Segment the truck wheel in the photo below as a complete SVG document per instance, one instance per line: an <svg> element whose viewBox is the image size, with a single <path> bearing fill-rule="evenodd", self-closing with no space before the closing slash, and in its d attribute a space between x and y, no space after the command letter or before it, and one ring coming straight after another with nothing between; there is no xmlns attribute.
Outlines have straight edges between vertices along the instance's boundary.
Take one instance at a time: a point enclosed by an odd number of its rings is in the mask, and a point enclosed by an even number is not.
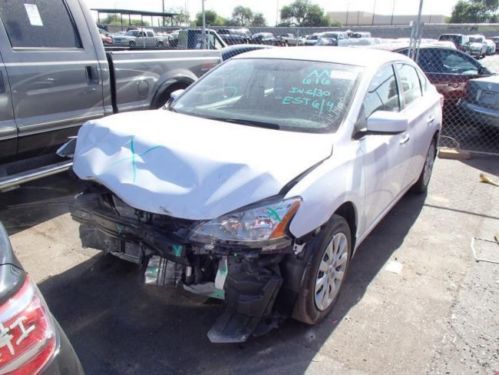
<svg viewBox="0 0 499 375"><path fill-rule="evenodd" d="M352 252L352 245L351 232L348 223L342 216L334 215L332 219L320 233L307 247L305 251L309 252L310 258L306 267L303 286L294 309L293 318L302 322L312 325L319 323L330 313L336 303L348 271Z"/></svg>
<svg viewBox="0 0 499 375"><path fill-rule="evenodd" d="M157 48L163 48L164 47L164 43L161 41L160 40L157 44Z"/></svg>
<svg viewBox="0 0 499 375"><path fill-rule="evenodd" d="M130 41L129 44L130 49L131 48L135 47L136 44L135 41Z"/></svg>
<svg viewBox="0 0 499 375"><path fill-rule="evenodd" d="M167 103L170 98L172 92L177 91L175 90L186 89L188 86L188 84L180 83L176 84L175 84L167 89L166 91L159 95L158 99L157 99L155 104L151 107L158 109L162 107Z"/></svg>

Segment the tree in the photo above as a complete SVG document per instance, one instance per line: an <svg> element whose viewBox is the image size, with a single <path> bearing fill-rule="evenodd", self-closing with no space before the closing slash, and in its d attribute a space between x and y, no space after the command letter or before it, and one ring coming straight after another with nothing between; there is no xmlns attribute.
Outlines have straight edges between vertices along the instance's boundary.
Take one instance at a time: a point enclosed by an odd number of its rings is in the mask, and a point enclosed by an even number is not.
<svg viewBox="0 0 499 375"><path fill-rule="evenodd" d="M115 26L121 26L121 19L119 16L115 15L110 15L100 21L100 24ZM135 19L131 19L130 25L133 26L142 26L146 27L149 26L149 22ZM128 17L123 17L123 26L128 25Z"/></svg>
<svg viewBox="0 0 499 375"><path fill-rule="evenodd" d="M454 23L472 23L491 22L495 20L497 16L496 13L499 7L499 0L459 0L454 8L449 22Z"/></svg>
<svg viewBox="0 0 499 375"><path fill-rule="evenodd" d="M255 13L253 19L251 23L251 26L258 27L262 27L267 26L266 20L263 14L261 13Z"/></svg>
<svg viewBox="0 0 499 375"><path fill-rule="evenodd" d="M315 4L311 4L309 0L295 0L294 2L281 8L281 20L283 25L294 26L329 26L330 20L322 8Z"/></svg>
<svg viewBox="0 0 499 375"><path fill-rule="evenodd" d="M222 17L218 15L215 11L211 10L207 10L206 12L205 10L205 15L206 25L209 26L222 26L226 24L226 20ZM198 26L202 26L203 22L202 17L202 13L198 13L196 16L196 25Z"/></svg>
<svg viewBox="0 0 499 375"><path fill-rule="evenodd" d="M252 10L248 7L240 6L238 6L234 8L232 15L232 23L237 26L249 26L252 22L254 17L253 14Z"/></svg>

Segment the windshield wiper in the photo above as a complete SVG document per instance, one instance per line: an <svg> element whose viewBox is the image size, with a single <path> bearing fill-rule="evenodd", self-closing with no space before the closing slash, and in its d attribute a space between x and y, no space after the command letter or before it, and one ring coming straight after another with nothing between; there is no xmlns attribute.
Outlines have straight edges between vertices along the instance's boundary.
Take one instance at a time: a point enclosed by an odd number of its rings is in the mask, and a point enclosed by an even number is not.
<svg viewBox="0 0 499 375"><path fill-rule="evenodd" d="M273 123L271 123L260 121L246 119L232 118L218 118L219 121L221 121L239 124L259 127L271 129L278 130L280 129L280 125Z"/></svg>

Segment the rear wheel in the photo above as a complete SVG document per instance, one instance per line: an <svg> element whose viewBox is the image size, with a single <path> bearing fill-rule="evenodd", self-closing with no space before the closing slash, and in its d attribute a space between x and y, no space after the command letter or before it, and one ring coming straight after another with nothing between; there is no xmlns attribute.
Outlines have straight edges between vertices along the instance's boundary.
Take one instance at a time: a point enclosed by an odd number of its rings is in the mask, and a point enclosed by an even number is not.
<svg viewBox="0 0 499 375"><path fill-rule="evenodd" d="M164 43L162 41L158 41L157 44L157 48L163 48L164 47Z"/></svg>
<svg viewBox="0 0 499 375"><path fill-rule="evenodd" d="M335 305L347 274L351 256L352 248L351 232L347 221L339 215L334 215L331 221L307 247L310 257L305 273L304 283L294 310L293 318L312 325L320 322L328 315Z"/></svg>
<svg viewBox="0 0 499 375"><path fill-rule="evenodd" d="M131 48L135 47L136 44L135 41L130 41L129 44L130 49Z"/></svg>
<svg viewBox="0 0 499 375"><path fill-rule="evenodd" d="M436 141L434 138L428 150L422 172L418 180L413 187L413 191L416 193L422 194L427 192L430 180L437 151Z"/></svg>

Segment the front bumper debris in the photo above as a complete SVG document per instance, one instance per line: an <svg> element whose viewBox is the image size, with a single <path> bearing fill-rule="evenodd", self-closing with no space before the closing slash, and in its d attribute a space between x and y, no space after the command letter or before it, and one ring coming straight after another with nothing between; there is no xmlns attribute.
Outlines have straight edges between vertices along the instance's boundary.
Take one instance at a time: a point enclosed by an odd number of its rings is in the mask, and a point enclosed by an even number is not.
<svg viewBox="0 0 499 375"><path fill-rule="evenodd" d="M143 212L129 207L104 188L98 187L78 196L71 210L72 218L80 223L80 235L83 246L99 249L145 267L145 283L151 285L181 287L191 292L225 300L225 309L208 333L209 339L215 343L233 343L244 342L253 334L263 334L276 326L283 316L290 315L292 311L292 301L296 294L283 287L286 271L282 261L293 254L292 244L267 254L260 249L245 249L241 247L213 246L191 243L188 238L191 230L198 222ZM285 301L280 307L275 304L277 299Z"/></svg>

